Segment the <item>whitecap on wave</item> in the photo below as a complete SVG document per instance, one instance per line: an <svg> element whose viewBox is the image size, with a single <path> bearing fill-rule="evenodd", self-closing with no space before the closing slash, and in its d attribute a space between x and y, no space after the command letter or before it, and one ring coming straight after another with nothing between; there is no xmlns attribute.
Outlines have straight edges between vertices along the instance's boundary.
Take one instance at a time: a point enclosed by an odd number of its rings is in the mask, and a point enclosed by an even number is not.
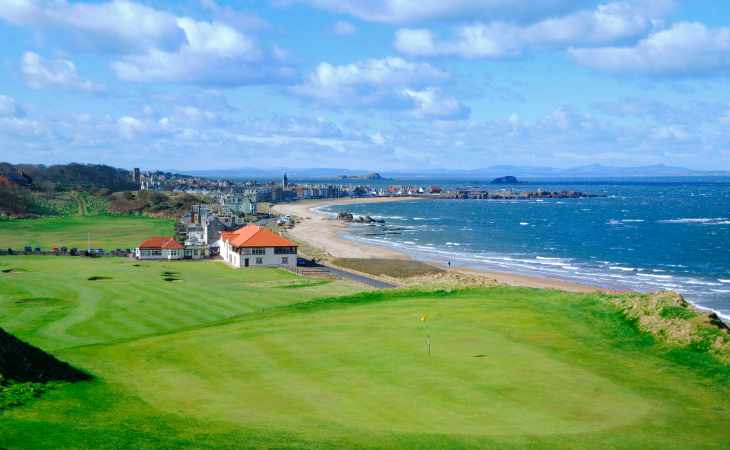
<svg viewBox="0 0 730 450"><path fill-rule="evenodd" d="M612 270L629 271L631 272L636 271L636 268L627 267L615 266L610 266L609 269Z"/></svg>
<svg viewBox="0 0 730 450"><path fill-rule="evenodd" d="M668 224L692 224L715 225L721 225L730 224L730 218L720 217L718 218L680 218L674 219L660 220L659 223Z"/></svg>

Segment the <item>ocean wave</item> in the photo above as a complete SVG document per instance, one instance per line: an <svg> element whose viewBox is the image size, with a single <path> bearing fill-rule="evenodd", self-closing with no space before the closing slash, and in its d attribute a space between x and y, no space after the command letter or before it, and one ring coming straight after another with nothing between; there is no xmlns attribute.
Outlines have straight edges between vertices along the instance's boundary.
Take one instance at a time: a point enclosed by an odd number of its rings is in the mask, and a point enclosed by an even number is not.
<svg viewBox="0 0 730 450"><path fill-rule="evenodd" d="M617 270L631 272L635 271L638 269L631 267L614 266L610 266L609 269L612 270Z"/></svg>
<svg viewBox="0 0 730 450"><path fill-rule="evenodd" d="M670 279L674 278L673 276L669 275L664 275L648 274L640 273L636 275L640 277L649 277L659 279Z"/></svg>
<svg viewBox="0 0 730 450"><path fill-rule="evenodd" d="M719 286L723 285L721 283L709 282L702 281L696 280L689 280L685 282L687 283L686 284L692 285L707 286Z"/></svg>
<svg viewBox="0 0 730 450"><path fill-rule="evenodd" d="M618 225L634 223L642 223L646 221L642 219L610 219L607 223L607 224L612 225Z"/></svg>
<svg viewBox="0 0 730 450"><path fill-rule="evenodd" d="M387 220L385 219L392 220L405 220L406 218L402 216L387 216L386 216L375 215L370 217L373 217L374 219L383 220Z"/></svg>
<svg viewBox="0 0 730 450"><path fill-rule="evenodd" d="M726 284L730 284L730 279L718 279L719 282L722 283Z"/></svg>
<svg viewBox="0 0 730 450"><path fill-rule="evenodd" d="M669 224L730 224L730 219L723 217L717 218L682 218L662 220L658 221L658 223Z"/></svg>

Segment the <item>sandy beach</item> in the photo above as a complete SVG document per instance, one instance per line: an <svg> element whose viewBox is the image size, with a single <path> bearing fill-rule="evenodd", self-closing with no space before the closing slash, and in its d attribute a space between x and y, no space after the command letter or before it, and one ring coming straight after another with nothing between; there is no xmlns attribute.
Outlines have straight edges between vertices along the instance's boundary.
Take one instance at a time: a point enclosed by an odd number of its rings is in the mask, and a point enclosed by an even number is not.
<svg viewBox="0 0 730 450"><path fill-rule="evenodd" d="M272 210L277 214L293 216L299 220L295 227L288 231L289 235L293 238L314 247L333 258L386 258L411 259L409 255L395 250L375 245L369 245L341 237L347 231L347 225L315 209L323 206L401 201L418 201L422 199L405 197L384 197L378 198L323 200L317 200L275 205ZM592 292L603 289L597 287L578 284L558 279L536 277L512 273L457 268L451 270L475 275L479 275L491 278L502 284L527 287L555 289L573 292Z"/></svg>

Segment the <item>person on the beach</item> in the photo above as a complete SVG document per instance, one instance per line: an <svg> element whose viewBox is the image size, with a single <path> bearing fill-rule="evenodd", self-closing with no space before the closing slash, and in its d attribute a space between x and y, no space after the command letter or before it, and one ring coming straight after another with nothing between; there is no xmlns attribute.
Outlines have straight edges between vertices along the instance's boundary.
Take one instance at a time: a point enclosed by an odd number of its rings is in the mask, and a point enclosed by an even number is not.
<svg viewBox="0 0 730 450"><path fill-rule="evenodd" d="M452 261L448 260L448 267L450 270L451 266L451 262Z"/></svg>

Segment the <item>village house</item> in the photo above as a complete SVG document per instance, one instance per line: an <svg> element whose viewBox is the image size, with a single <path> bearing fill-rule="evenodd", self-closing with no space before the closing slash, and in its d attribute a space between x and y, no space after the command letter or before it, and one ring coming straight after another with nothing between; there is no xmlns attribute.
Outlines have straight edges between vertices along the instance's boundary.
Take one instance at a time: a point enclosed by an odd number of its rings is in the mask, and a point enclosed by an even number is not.
<svg viewBox="0 0 730 450"><path fill-rule="evenodd" d="M183 259L185 256L185 249L183 245L179 243L172 237L151 237L142 242L135 250L135 257L140 260L172 260Z"/></svg>
<svg viewBox="0 0 730 450"><path fill-rule="evenodd" d="M280 236L268 229L254 225L249 225L232 232L222 232L221 237L220 255L226 263L236 268L249 267L280 267L295 268L297 264L297 248L296 244Z"/></svg>

